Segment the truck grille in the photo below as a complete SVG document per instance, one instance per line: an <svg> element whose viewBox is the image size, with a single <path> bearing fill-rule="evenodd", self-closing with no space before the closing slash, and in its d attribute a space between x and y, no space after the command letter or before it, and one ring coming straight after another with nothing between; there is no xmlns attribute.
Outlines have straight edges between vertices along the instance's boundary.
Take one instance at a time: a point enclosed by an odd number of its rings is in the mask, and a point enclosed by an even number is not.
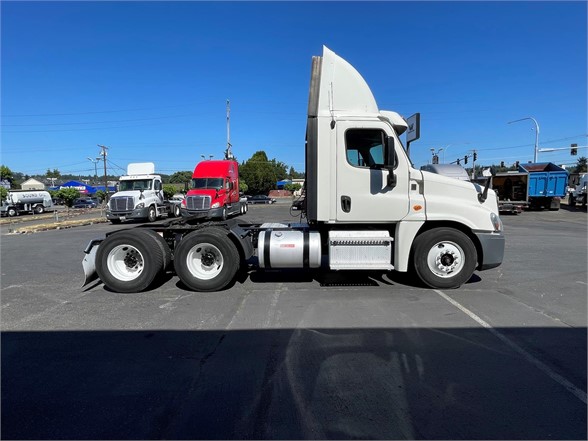
<svg viewBox="0 0 588 441"><path fill-rule="evenodd" d="M186 199L186 207L188 211L206 210L210 209L211 201L211 196L188 196Z"/></svg>
<svg viewBox="0 0 588 441"><path fill-rule="evenodd" d="M128 211L134 209L134 197L113 197L110 201L110 207L111 211Z"/></svg>

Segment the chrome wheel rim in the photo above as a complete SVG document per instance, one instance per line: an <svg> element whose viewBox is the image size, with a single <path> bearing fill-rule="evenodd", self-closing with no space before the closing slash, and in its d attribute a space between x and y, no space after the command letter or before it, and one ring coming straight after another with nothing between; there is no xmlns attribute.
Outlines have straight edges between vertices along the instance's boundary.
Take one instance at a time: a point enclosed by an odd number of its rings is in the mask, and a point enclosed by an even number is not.
<svg viewBox="0 0 588 441"><path fill-rule="evenodd" d="M446 241L442 241L435 244L430 250L427 255L427 264L430 271L435 275L442 278L450 278L455 276L463 269L465 262L465 254L462 248L454 242Z"/></svg>
<svg viewBox="0 0 588 441"><path fill-rule="evenodd" d="M137 279L142 273L144 269L144 258L140 251L135 247L128 245L119 245L112 249L108 255L107 260L107 266L112 276L122 281L131 281Z"/></svg>
<svg viewBox="0 0 588 441"><path fill-rule="evenodd" d="M202 280L209 280L218 276L222 271L224 264L224 260L221 251L215 246L209 243L201 243L194 246L188 253L186 259L187 267L191 274L195 277Z"/></svg>

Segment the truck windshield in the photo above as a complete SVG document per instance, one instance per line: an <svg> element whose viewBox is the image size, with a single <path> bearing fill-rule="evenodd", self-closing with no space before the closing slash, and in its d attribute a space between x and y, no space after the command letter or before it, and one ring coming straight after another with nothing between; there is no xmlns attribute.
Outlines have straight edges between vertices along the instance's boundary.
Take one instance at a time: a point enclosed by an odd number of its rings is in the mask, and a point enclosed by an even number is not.
<svg viewBox="0 0 588 441"><path fill-rule="evenodd" d="M119 191L145 190L151 190L152 181L148 179L143 180L125 180L119 182Z"/></svg>
<svg viewBox="0 0 588 441"><path fill-rule="evenodd" d="M192 181L192 189L213 189L220 190L223 186L223 178L193 178Z"/></svg>

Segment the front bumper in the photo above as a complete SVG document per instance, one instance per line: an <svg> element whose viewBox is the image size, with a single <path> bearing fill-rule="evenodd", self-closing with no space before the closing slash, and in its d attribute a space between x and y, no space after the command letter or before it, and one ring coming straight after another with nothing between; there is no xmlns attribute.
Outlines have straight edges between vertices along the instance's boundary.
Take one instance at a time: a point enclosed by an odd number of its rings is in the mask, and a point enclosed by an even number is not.
<svg viewBox="0 0 588 441"><path fill-rule="evenodd" d="M503 232L495 232L491 233L475 233L481 245L482 253L481 260L478 267L478 270L485 270L494 268L500 266L503 260L505 245L505 238Z"/></svg>
<svg viewBox="0 0 588 441"><path fill-rule="evenodd" d="M118 211L114 212L109 210L106 211L106 217L108 220L117 219L141 219L148 218L149 214L149 207L143 207L145 208L140 208L128 211Z"/></svg>
<svg viewBox="0 0 588 441"><path fill-rule="evenodd" d="M190 217L198 219L210 219L221 218L223 213L223 207L216 208L207 210L188 210L182 207L181 212L182 217Z"/></svg>

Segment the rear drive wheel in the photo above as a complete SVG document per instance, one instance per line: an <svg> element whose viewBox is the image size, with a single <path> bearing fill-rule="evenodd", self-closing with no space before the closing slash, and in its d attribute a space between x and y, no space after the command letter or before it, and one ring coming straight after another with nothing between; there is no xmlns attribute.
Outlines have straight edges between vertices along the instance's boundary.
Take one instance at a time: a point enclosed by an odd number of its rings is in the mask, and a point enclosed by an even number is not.
<svg viewBox="0 0 588 441"><path fill-rule="evenodd" d="M150 206L148 210L148 216L147 220L150 222L154 222L155 221L157 217L156 210L154 206Z"/></svg>
<svg viewBox="0 0 588 441"><path fill-rule="evenodd" d="M477 264L477 254L475 246L469 237L461 231L449 228L436 228L425 232L415 238L413 249L413 262L416 273L423 282L430 287L444 289L457 288L469 280L473 273Z"/></svg>
<svg viewBox="0 0 588 441"><path fill-rule="evenodd" d="M34 208L34 213L37 214L41 214L45 211L43 205L36 205Z"/></svg>
<svg viewBox="0 0 588 441"><path fill-rule="evenodd" d="M168 244L163 237L153 230L140 228L130 229L124 231L130 234L148 235L152 242L151 246L155 247L156 246L160 249L163 257L163 261L162 270L165 271L169 266L171 262L172 258L172 254Z"/></svg>
<svg viewBox="0 0 588 441"><path fill-rule="evenodd" d="M233 279L238 269L240 262L239 254L235 245L229 238L226 231L218 228L207 228L207 229L190 233L180 241L174 255L174 266L177 274L183 283L195 291L217 291L226 287Z"/></svg>
<svg viewBox="0 0 588 441"><path fill-rule="evenodd" d="M160 247L155 244L153 237L144 231L122 231L106 238L98 248L96 256L96 270L99 277L107 287L117 292L129 293L143 291L150 285L163 268L164 262L164 257Z"/></svg>

